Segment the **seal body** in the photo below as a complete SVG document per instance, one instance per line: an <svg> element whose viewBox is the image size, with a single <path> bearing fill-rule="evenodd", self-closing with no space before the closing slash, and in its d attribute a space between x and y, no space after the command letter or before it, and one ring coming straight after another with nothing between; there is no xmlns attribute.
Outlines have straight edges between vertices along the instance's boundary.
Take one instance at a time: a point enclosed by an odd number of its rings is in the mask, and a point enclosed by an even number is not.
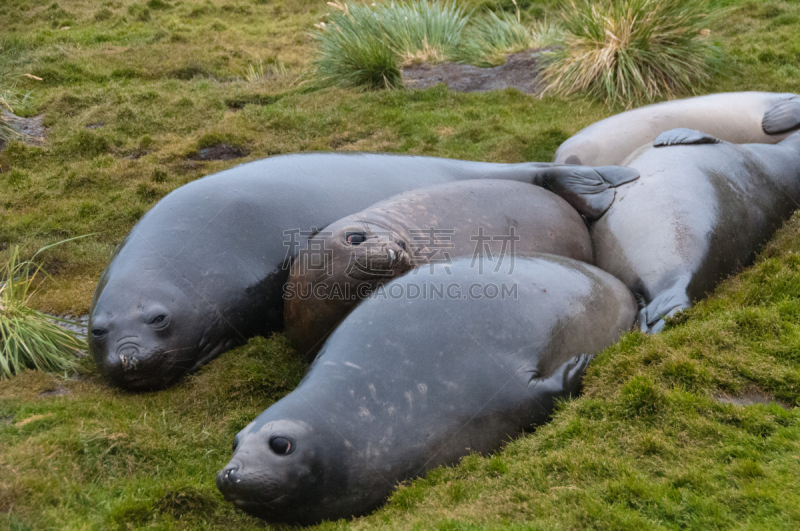
<svg viewBox="0 0 800 531"><path fill-rule="evenodd" d="M677 128L686 128L698 130L720 139L734 143L766 143L771 144L779 142L800 126L800 96L790 93L746 92L714 94L653 104L621 113L595 123L583 129L567 140L558 148L553 162L592 165L624 165L644 147L649 147L660 133Z"/></svg>
<svg viewBox="0 0 800 531"><path fill-rule="evenodd" d="M115 252L96 289L90 314L90 350L101 370L114 384L131 389L152 389L164 387L218 355L256 335L267 335L283 328L283 289L291 260L315 230L405 190L454 181L474 179L504 179L543 184L553 170L572 181L580 169L540 163L495 164L422 157L369 154L335 154L315 153L280 156L254 162L202 178L177 189L156 204L137 224ZM604 170L606 175L624 176L633 169ZM589 184L605 182L592 170Z"/></svg>
<svg viewBox="0 0 800 531"><path fill-rule="evenodd" d="M618 187L615 201L605 214L591 228L596 265L618 277L638 296L643 306L639 321L643 331L657 332L664 326L663 318L687 307L713 289L720 280L752 262L757 251L792 213L800 200L800 133L796 133L776 145L754 144L738 145L724 142L689 145L699 139L714 140L698 132L680 130L664 133L656 142L660 145L645 152L630 164L642 173L639 181Z"/></svg>
<svg viewBox="0 0 800 531"><path fill-rule="evenodd" d="M548 253L592 263L592 245L586 225L578 212L562 198L543 188L513 181L474 180L441 184L401 193L357 213L334 222L308 241L308 248L301 250L293 264L286 288L285 322L287 334L301 353L311 355L321 346L322 340L355 305L378 286L419 266L426 264L446 266L456 257L468 256L475 260L484 255L492 263L492 269L512 269L515 254Z"/></svg>
<svg viewBox="0 0 800 531"><path fill-rule="evenodd" d="M514 270L496 272L484 256L482 268L467 257L454 260L447 275L424 266L386 284L353 310L328 339L299 387L265 411L235 437L233 459L217 476L217 485L227 499L245 511L271 521L308 523L363 514L381 504L399 482L422 474L434 467L453 464L471 452L493 452L504 442L549 419L556 399L578 394L583 371L591 356L611 344L632 326L636 313L635 299L619 280L591 265L561 257L543 254L516 258Z"/></svg>

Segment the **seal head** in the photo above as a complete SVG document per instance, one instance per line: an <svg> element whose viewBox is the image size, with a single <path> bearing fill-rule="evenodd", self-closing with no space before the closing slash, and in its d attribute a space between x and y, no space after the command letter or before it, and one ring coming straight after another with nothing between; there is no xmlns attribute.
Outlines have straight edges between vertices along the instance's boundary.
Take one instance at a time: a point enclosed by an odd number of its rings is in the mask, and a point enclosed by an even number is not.
<svg viewBox="0 0 800 531"><path fill-rule="evenodd" d="M359 300L366 298L376 287L411 270L414 266L409 250L408 237L372 223L357 221L349 217L331 225L311 240L308 248L301 251L293 263L288 282L285 288L285 298L290 302L285 305L285 319L287 323L312 323L316 334L301 333L294 336L294 340L300 351L309 357L318 350L323 341L347 313L342 307L350 308Z"/></svg>
<svg viewBox="0 0 800 531"><path fill-rule="evenodd" d="M140 286L118 279L110 292L114 297L103 297L109 276L104 275L96 294L89 325L89 350L101 371L114 385L137 391L155 390L170 385L184 374L195 370L204 363L232 345L232 339L225 336L219 315L203 301L187 295L180 282L167 283L155 282Z"/></svg>
<svg viewBox="0 0 800 531"><path fill-rule="evenodd" d="M280 413L267 422L254 421L237 435L233 445L235 456L217 475L216 484L226 499L245 512L270 521L312 524L326 518L330 507L342 503L334 493L341 493L347 489L346 476L336 472L346 449L341 437L334 431L319 425L319 419L313 419L315 426L284 409L285 414ZM298 410L308 409L297 403Z"/></svg>

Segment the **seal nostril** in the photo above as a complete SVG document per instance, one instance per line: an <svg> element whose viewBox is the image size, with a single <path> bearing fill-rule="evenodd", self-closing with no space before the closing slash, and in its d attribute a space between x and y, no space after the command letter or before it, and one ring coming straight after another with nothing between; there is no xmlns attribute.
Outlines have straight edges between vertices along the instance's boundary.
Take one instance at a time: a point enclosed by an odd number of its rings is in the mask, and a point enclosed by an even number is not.
<svg viewBox="0 0 800 531"><path fill-rule="evenodd" d="M230 493L229 489L236 484L240 483L241 479L238 475L239 467L234 464L229 464L217 474L217 485L220 491L221 491L225 494Z"/></svg>
<svg viewBox="0 0 800 531"><path fill-rule="evenodd" d="M230 483L238 483L240 480L237 473L238 471L238 466L230 466L225 469L223 475L224 480Z"/></svg>
<svg viewBox="0 0 800 531"><path fill-rule="evenodd" d="M122 346L117 350L116 354L121 364L121 368L128 369L136 368L138 361L139 350L138 346L129 343Z"/></svg>

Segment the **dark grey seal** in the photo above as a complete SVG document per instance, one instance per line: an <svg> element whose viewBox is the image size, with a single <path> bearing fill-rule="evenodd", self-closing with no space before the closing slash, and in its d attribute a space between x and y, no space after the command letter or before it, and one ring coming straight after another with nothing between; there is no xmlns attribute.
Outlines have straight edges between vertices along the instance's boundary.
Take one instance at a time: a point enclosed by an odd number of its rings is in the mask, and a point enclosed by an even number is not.
<svg viewBox="0 0 800 531"><path fill-rule="evenodd" d="M735 143L776 143L785 139L788 134L800 127L800 95L791 93L747 92L714 94L653 104L621 113L595 123L583 129L564 142L556 152L554 162L594 165L605 165L614 164L625 165L640 152L643 146L650 146L657 136L665 131L677 128L686 128L698 130L723 140Z"/></svg>
<svg viewBox="0 0 800 531"><path fill-rule="evenodd" d="M663 328L665 317L687 307L713 289L720 280L752 262L758 250L796 209L800 198L800 133L795 133L776 145L756 144L731 144L693 130L678 129L660 134L653 147L631 162L631 166L641 173L639 181L618 187L616 201L591 228L596 265L621 279L641 301L640 325L643 331L656 332Z"/></svg>
<svg viewBox="0 0 800 531"><path fill-rule="evenodd" d="M592 263L592 245L586 225L576 210L562 198L541 187L511 181L473 180L436 185L401 193L330 225L308 241L308 249L301 250L293 264L286 287L285 324L287 334L301 354L310 358L321 345L323 339L350 310L377 287L421 265L430 264L444 266L456 257L469 256L475 259L482 255L495 262L494 268L503 268L503 262L513 260L514 253L528 254L536 252L553 254Z"/></svg>
<svg viewBox="0 0 800 531"><path fill-rule="evenodd" d="M585 168L538 163L496 164L423 157L369 154L331 154L318 153L280 156L246 164L189 183L160 200L137 224L115 252L96 289L91 309L90 350L102 372L117 386L138 390L162 388L253 335L267 335L283 328L283 289L291 259L315 230L405 190L452 181L475 179L506 179L543 185L555 179L561 185L580 187L570 200L606 208L613 197L612 185L630 179L634 170L623 168Z"/></svg>
<svg viewBox="0 0 800 531"><path fill-rule="evenodd" d="M299 387L263 413L235 437L233 459L217 476L217 485L228 500L247 512L267 520L305 524L366 513L381 504L400 481L413 478L439 465L451 465L472 452L493 452L509 439L546 421L552 413L555 400L579 393L582 375L590 357L613 343L634 324L637 304L629 291L619 280L591 265L561 257L544 254L515 259L513 272L496 271L484 256L483 270L468 257L454 260L449 276L438 265L434 274L427 265L386 284L353 310L331 335Z"/></svg>

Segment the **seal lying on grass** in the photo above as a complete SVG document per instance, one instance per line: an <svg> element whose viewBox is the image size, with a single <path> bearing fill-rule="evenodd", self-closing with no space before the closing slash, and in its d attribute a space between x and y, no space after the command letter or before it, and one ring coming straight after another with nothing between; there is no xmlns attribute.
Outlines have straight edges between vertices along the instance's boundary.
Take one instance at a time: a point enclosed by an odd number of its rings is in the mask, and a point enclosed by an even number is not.
<svg viewBox="0 0 800 531"><path fill-rule="evenodd" d="M591 265L561 257L541 254L516 258L513 272L494 272L494 263L483 257L478 265L467 257L454 260L447 276L439 265L434 275L427 265L392 281L355 308L331 335L298 388L272 406L235 437L233 459L217 476L217 485L227 499L246 512L268 520L305 524L366 513L381 504L400 481L413 478L439 465L451 465L470 452L488 453L497 450L503 442L549 419L555 400L577 394L589 358L614 342L633 325L637 304L628 289L617 279ZM410 296L414 288L425 290L426 296Z"/></svg>
<svg viewBox="0 0 800 531"><path fill-rule="evenodd" d="M592 263L592 245L586 225L577 211L562 198L540 187L509 181L474 180L442 184L401 193L333 223L309 240L307 249L301 250L293 264L286 287L285 323L287 334L300 353L310 357L321 345L321 341L352 308L378 286L421 265L429 263L443 267L456 257L485 255L494 262L491 268L513 268L514 255L541 252L563 256Z"/></svg>
<svg viewBox="0 0 800 531"><path fill-rule="evenodd" d="M283 288L291 260L313 231L402 191L440 183L473 179L505 179L540 184L556 178L560 187L577 187L570 200L593 205L601 197L601 208L607 208L609 186L637 177L634 170L623 168L581 168L538 163L494 164L433 158L368 154L330 154L318 153L280 156L246 164L192 182L167 195L144 216L116 250L95 291L90 314L90 351L103 373L116 385L137 390L163 388L216 356L256 335L268 335L283 328Z"/></svg>
<svg viewBox="0 0 800 531"><path fill-rule="evenodd" d="M642 331L657 332L663 328L665 317L687 307L713 289L720 280L752 262L758 250L796 209L800 200L800 133L795 133L776 145L756 144L731 144L697 131L677 129L660 134L653 147L631 162L631 166L641 172L641 180L618 188L615 202L591 228L596 265L619 278L639 297L644 305L639 318Z"/></svg>
<svg viewBox="0 0 800 531"><path fill-rule="evenodd" d="M554 162L592 165L627 164L627 160L643 146L649 146L661 132L676 128L686 128L695 129L729 142L738 143L778 143L800 126L800 95L788 93L748 92L714 94L653 104L615 115L588 126L564 142L556 152Z"/></svg>

